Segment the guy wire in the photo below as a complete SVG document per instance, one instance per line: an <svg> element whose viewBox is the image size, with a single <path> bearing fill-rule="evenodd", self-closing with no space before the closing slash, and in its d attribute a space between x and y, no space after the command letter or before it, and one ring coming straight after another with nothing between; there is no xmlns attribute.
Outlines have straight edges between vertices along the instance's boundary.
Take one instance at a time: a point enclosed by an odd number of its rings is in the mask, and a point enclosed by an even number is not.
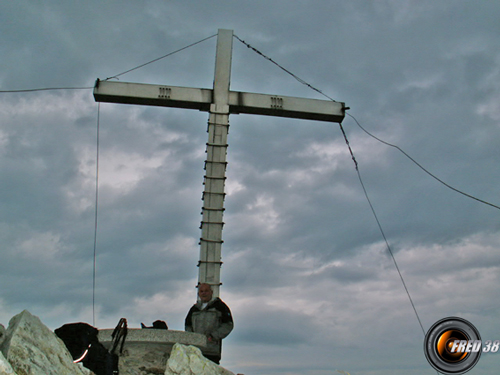
<svg viewBox="0 0 500 375"><path fill-rule="evenodd" d="M357 174L364 193L378 226L386 245L386 247L393 261L402 283L410 302L423 333L426 333L419 316L410 294L393 253L380 222L373 206L367 192L360 173L360 172L357 164L355 160Z"/></svg>
<svg viewBox="0 0 500 375"><path fill-rule="evenodd" d="M11 90L0 90L0 93L19 93L32 92L43 91L64 90L86 90L94 88L92 87L54 87L52 88L37 88L31 89Z"/></svg>
<svg viewBox="0 0 500 375"><path fill-rule="evenodd" d="M97 242L98 220L98 203L99 181L99 143L100 121L100 102L98 102L97 124L96 147L96 183L95 196L95 216L94 237L93 260L93 279L92 306L93 326L95 326L95 317L96 283L96 264ZM213 35L172 52L128 70L106 79L109 80L114 78L118 79L118 77L125 74L172 55L200 43L216 36L217 34Z"/></svg>
<svg viewBox="0 0 500 375"><path fill-rule="evenodd" d="M420 164L402 149L398 146L390 143L379 138L369 132L363 127L360 124L355 117L348 113L346 114L351 117L360 128L362 130L371 137L382 143L386 145L397 149L398 150L427 174L445 186L454 191L467 197L475 200L481 203L491 206L495 208L500 209L500 207L496 205L483 200L466 193L453 187L442 180L430 172Z"/></svg>
<svg viewBox="0 0 500 375"><path fill-rule="evenodd" d="M364 193L385 242L388 250L392 258L410 302L420 326L425 336L425 331L422 324L408 289L405 283L396 261L377 215L369 198L363 182L361 176L356 159L355 158L349 142L341 123L339 125L347 145L356 169ZM235 35L235 38L252 50L277 66L298 81L303 84L334 102L335 100L310 84L297 76L258 50Z"/></svg>
<svg viewBox="0 0 500 375"><path fill-rule="evenodd" d="M273 59L267 56L243 40L241 39L236 35L233 36L250 49L251 49L255 52L263 57L290 75L299 82L304 85L324 96L330 100L334 102L335 102L335 100L310 84L299 77L273 60Z"/></svg>
<svg viewBox="0 0 500 375"><path fill-rule="evenodd" d="M95 326L95 300L96 278L96 256L97 240L98 218L98 204L99 170L99 144L100 122L100 102L98 102L97 124L96 139L96 163L95 202L95 217L94 236L93 259L93 283L92 306L93 326Z"/></svg>
<svg viewBox="0 0 500 375"><path fill-rule="evenodd" d="M216 36L218 35L216 34L213 35L196 42L184 47L160 57L152 60L148 62L118 74L111 77L106 78L106 80L114 79L118 79L118 77L125 74L138 69L155 62L167 57L184 50L188 48L203 42Z"/></svg>

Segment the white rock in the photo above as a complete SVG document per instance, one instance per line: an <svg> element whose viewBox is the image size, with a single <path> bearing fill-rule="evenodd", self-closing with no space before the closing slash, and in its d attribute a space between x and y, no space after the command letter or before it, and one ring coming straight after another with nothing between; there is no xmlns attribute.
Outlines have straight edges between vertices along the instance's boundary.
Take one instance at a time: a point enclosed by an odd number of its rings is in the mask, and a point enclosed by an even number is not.
<svg viewBox="0 0 500 375"><path fill-rule="evenodd" d="M0 375L16 375L10 364L4 356L0 350Z"/></svg>
<svg viewBox="0 0 500 375"><path fill-rule="evenodd" d="M0 347L1 350L14 370L19 374L38 375L86 375L90 372L74 363L70 354L62 341L41 322L39 318L24 310L23 312L15 316L10 320L8 329L5 334L5 339Z"/></svg>
<svg viewBox="0 0 500 375"><path fill-rule="evenodd" d="M188 346L176 343L174 346L170 354L167 364L165 375L233 375L235 374L209 360L203 356L199 348L192 346Z"/></svg>

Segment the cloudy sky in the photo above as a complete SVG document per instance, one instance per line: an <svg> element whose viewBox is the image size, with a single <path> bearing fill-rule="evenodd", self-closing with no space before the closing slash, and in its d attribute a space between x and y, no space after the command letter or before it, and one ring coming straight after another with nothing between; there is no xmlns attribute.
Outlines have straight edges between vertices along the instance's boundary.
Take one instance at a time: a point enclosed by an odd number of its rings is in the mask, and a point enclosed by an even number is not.
<svg viewBox="0 0 500 375"><path fill-rule="evenodd" d="M0 91L63 87L92 87L96 78L108 78L217 33L218 28L233 29L235 34L335 100L345 102L351 113L370 134L399 147L448 185L499 206L500 157L500 3L492 1L381 0L377 1L88 1L82 2L17 0L0 2ZM248 115L231 115L230 120L221 297L232 308L236 328L225 341L222 364L236 373L324 375L346 371L353 375L434 374L423 353L424 334L370 208L338 124ZM184 317L196 297L207 113L189 110L102 103L100 107L99 187L95 305L95 326L111 329L124 316L133 328L162 318L173 329L182 330ZM97 108L91 89L0 93L0 322L7 327L9 318L26 308L53 329L76 320L93 323L93 264L96 184ZM365 133L350 116L343 123L367 191L392 250L425 331L442 318L456 315L475 324L483 339L500 340L498 283L500 276L500 210L456 193L432 178L395 148L382 143ZM120 77L120 81L212 88L216 37ZM234 39L231 90L325 99ZM497 374L500 354L484 354L470 374Z"/></svg>

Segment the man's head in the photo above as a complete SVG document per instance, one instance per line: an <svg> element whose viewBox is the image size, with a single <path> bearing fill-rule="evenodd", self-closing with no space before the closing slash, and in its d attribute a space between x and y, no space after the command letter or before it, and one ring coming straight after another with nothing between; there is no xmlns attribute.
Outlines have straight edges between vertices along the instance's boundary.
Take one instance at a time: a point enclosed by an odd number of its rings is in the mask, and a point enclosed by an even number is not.
<svg viewBox="0 0 500 375"><path fill-rule="evenodd" d="M202 283L198 285L198 295L201 301L205 303L205 302L209 302L212 298L213 294L213 292L209 284L203 283Z"/></svg>

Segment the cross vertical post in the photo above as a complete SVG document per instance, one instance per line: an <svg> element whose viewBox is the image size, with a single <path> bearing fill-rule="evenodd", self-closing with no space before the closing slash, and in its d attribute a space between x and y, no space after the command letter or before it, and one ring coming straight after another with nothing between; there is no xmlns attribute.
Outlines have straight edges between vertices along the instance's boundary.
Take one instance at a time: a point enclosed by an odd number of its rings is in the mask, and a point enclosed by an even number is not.
<svg viewBox="0 0 500 375"><path fill-rule="evenodd" d="M198 282L211 285L215 297L219 297L221 258L222 234L225 191L227 142L229 123L229 93L231 66L233 31L220 29L218 32L214 81L213 86L213 96L209 111L208 130L208 141L206 145L207 158L205 164L205 168L203 200L200 244L199 273Z"/></svg>

